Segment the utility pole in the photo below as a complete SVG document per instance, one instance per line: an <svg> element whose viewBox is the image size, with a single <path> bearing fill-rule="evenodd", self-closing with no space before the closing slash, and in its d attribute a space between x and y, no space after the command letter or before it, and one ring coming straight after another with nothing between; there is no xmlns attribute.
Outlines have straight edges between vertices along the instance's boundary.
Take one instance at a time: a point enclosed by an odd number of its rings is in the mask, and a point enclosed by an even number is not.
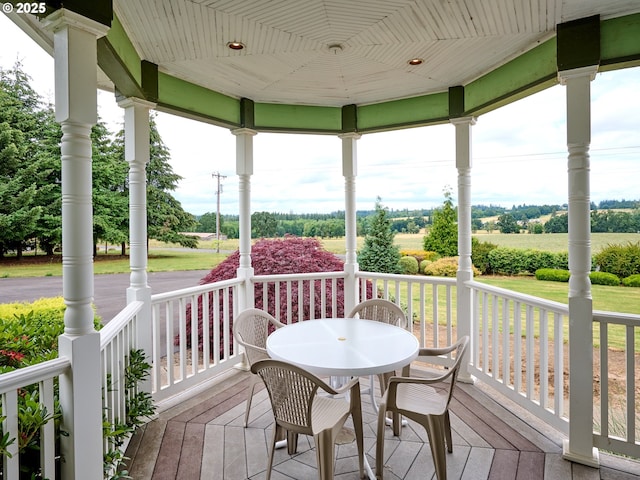
<svg viewBox="0 0 640 480"><path fill-rule="evenodd" d="M217 179L217 188L216 192L217 202L216 227L217 247L216 253L220 253L220 197L222 190L221 179L227 178L226 176L222 175L218 172L212 173L212 177Z"/></svg>

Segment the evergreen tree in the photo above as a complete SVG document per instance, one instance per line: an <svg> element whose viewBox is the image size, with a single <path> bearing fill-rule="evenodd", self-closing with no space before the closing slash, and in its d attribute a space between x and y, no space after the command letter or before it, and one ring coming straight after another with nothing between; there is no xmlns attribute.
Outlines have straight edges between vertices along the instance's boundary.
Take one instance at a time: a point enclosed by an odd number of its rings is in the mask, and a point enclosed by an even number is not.
<svg viewBox="0 0 640 480"><path fill-rule="evenodd" d="M29 78L21 69L21 65L17 62L13 69L6 71L0 70L0 256L9 249L16 250L19 259L27 240L35 237L37 222L43 212L36 202L37 183L34 174L36 170L33 160L40 144L41 134L38 113L41 103L40 98L28 83Z"/></svg>
<svg viewBox="0 0 640 480"><path fill-rule="evenodd" d="M431 251L436 252L442 256L448 257L457 256L458 252L458 234L456 209L453 207L452 194L450 188L445 188L444 194L445 198L442 208L434 210L433 215L433 223L428 235L424 237L423 243L425 251Z"/></svg>
<svg viewBox="0 0 640 480"><path fill-rule="evenodd" d="M393 244L395 234L394 234L391 228L392 222L388 215L388 210L380 204L381 200L378 196L375 206L375 212L372 218L366 235L364 241L364 245L358 256L358 262L361 270L370 272L391 273L400 273L399 263L400 257L399 248Z"/></svg>
<svg viewBox="0 0 640 480"><path fill-rule="evenodd" d="M37 222L36 233L37 242L47 255L53 255L55 248L61 245L62 238L61 193L61 154L60 145L62 134L61 126L55 121L53 105L48 105L41 113L42 142L35 156L35 176L38 187L35 201L42 209L42 213Z"/></svg>
<svg viewBox="0 0 640 480"><path fill-rule="evenodd" d="M92 189L94 257L97 252L97 245L99 241L111 244L120 244L126 242L129 236L128 221L128 193L126 189L128 166L119 155L110 137L110 133L104 123L100 119L91 131L92 149Z"/></svg>

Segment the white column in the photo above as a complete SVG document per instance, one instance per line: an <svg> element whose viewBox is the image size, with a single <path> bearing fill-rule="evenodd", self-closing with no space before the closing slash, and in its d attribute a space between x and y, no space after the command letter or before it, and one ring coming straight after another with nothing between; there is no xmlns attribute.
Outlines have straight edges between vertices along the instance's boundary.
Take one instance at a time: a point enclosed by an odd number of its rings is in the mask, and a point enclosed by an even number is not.
<svg viewBox="0 0 640 480"><path fill-rule="evenodd" d="M344 310L345 314L351 311L359 301L359 294L358 283L355 275L359 269L357 261L357 235L356 212L356 187L357 165L357 141L362 135L355 133L347 133L339 136L342 141L342 157L343 175L345 179L345 231L346 253L344 267L346 276L344 284Z"/></svg>
<svg viewBox="0 0 640 480"><path fill-rule="evenodd" d="M127 98L117 103L125 110L124 124L125 159L129 164L129 227L130 265L130 285L127 291L127 302L142 301L145 305L138 315L136 327L137 348L143 350L147 358L151 358L152 351L151 324L151 289L148 284L147 268L148 264L147 237L147 184L146 169L150 156L150 138L149 113L156 105L141 99L133 98ZM141 386L146 392L151 392L151 383L149 378Z"/></svg>
<svg viewBox="0 0 640 480"><path fill-rule="evenodd" d="M236 137L236 172L239 178L239 233L240 237L239 246L240 259L237 277L245 280L245 288L240 290L241 294L238 303L239 311L254 307L254 300L253 285L250 280L254 273L251 263L251 176L253 172L253 137L258 133L254 130L244 128L231 131Z"/></svg>
<svg viewBox="0 0 640 480"><path fill-rule="evenodd" d="M591 118L590 113L590 83L597 71L597 65L559 72L560 82L567 87L567 127L568 163L569 267L571 274L569 285L569 355L570 429L568 441L564 442L563 455L566 459L592 466L599 466L599 451L593 447L593 312L589 274L591 269L589 155Z"/></svg>
<svg viewBox="0 0 640 480"><path fill-rule="evenodd" d="M61 438L61 450L64 457L62 464L62 478L69 479L102 478L102 415L100 357L100 337L93 327L94 313L92 309L93 294L92 166L91 127L97 122L97 38L106 34L107 27L62 8L45 19L47 28L54 32L55 115L62 128L61 150L62 196L63 297L66 305L65 318L65 332L59 339L59 354L71 360L71 372L60 377L60 400L63 413L61 429L69 433Z"/></svg>
<svg viewBox="0 0 640 480"><path fill-rule="evenodd" d="M475 117L463 117L450 120L455 128L456 156L456 166L458 173L458 249L459 261L457 273L457 338L467 335L472 339L471 330L472 306L470 289L465 286L465 282L472 280L473 276L471 254L471 176L472 158L471 154L472 144L472 127L476 122ZM458 377L460 381L471 383L473 380L468 370L468 360L462 362ZM470 359L470 350L465 355Z"/></svg>

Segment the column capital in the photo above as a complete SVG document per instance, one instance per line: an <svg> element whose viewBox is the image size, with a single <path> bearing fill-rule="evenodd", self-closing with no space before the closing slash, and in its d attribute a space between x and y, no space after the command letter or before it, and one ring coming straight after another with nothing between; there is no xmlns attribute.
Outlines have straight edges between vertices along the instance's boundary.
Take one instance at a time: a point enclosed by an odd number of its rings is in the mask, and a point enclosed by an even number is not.
<svg viewBox="0 0 640 480"><path fill-rule="evenodd" d="M156 103L135 97L126 97L116 103L122 108L137 107L135 106L143 107L149 109L155 109L157 105Z"/></svg>
<svg viewBox="0 0 640 480"><path fill-rule="evenodd" d="M361 138L362 136L360 133L356 132L346 132L338 135L338 138L343 139L350 139L357 140Z"/></svg>
<svg viewBox="0 0 640 480"><path fill-rule="evenodd" d="M592 65L590 66L582 67L568 70L558 71L558 79L561 85L566 85L567 80L588 76L590 80L594 80L595 77L598 71L598 65Z"/></svg>
<svg viewBox="0 0 640 480"><path fill-rule="evenodd" d="M450 123L454 125L475 125L477 120L477 118L473 116L466 116L464 117L450 118Z"/></svg>
<svg viewBox="0 0 640 480"><path fill-rule="evenodd" d="M254 136L258 134L258 132L257 131L249 128L239 128L231 130L231 133L236 136L243 136L241 135Z"/></svg>
<svg viewBox="0 0 640 480"><path fill-rule="evenodd" d="M98 38L105 36L109 30L109 27L98 22L90 19L70 10L62 8L56 11L44 19L44 25L45 29L55 32L69 26L94 34Z"/></svg>

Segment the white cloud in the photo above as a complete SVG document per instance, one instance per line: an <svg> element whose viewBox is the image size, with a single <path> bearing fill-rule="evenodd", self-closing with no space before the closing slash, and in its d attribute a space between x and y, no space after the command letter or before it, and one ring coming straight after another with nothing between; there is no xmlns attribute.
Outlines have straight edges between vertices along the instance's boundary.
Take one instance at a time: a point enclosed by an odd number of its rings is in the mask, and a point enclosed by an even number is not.
<svg viewBox="0 0 640 480"><path fill-rule="evenodd" d="M472 203L501 205L567 203L567 168L565 106L565 87L555 87L480 117L473 129ZM444 187L457 188L454 127L449 124L365 135L358 142L357 209L372 209L377 196L389 209L430 208L442 204ZM334 136L294 135L260 133L254 139L254 174L251 179L252 211L296 212L328 212L344 209L344 181L341 163L341 140ZM591 198L596 202L606 199L640 199L637 186L640 175L640 68L598 74L592 86ZM158 112L157 123L161 137L170 150L174 172L184 177L174 194L186 210L196 214L215 211L217 185L211 173L218 172L224 175L221 208L223 213L238 214L238 179L235 173L235 138L228 130ZM18 58L32 79L32 86L48 101L53 101L53 60L5 17L0 15L0 68L10 68ZM99 113L114 132L122 128L123 112L115 103L113 93L99 92Z"/></svg>

